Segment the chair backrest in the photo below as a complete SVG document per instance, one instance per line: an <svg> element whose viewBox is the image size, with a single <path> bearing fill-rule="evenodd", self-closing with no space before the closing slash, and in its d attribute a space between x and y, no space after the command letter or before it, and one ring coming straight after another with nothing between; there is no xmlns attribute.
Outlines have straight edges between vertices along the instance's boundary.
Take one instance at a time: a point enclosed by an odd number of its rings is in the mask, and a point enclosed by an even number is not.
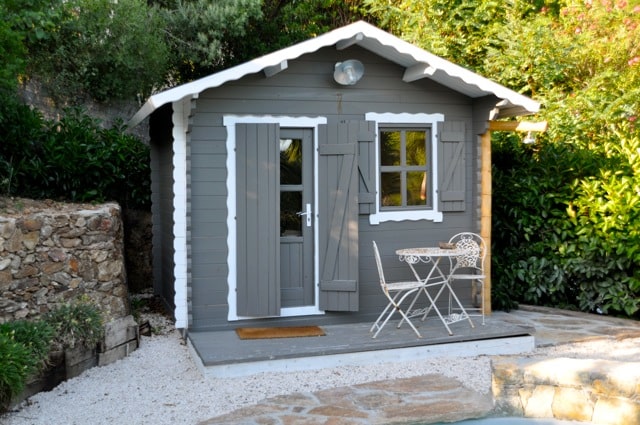
<svg viewBox="0 0 640 425"><path fill-rule="evenodd" d="M484 265L486 253L486 246L484 240L480 235L470 232L462 232L452 236L449 242L454 244L458 248L465 250L465 254L451 258L451 264L452 270L457 269L466 269L470 268L480 272L484 272Z"/></svg>
<svg viewBox="0 0 640 425"><path fill-rule="evenodd" d="M380 256L379 251L377 245L375 241L372 242L377 267L381 286L385 287L386 283L383 270Z"/></svg>

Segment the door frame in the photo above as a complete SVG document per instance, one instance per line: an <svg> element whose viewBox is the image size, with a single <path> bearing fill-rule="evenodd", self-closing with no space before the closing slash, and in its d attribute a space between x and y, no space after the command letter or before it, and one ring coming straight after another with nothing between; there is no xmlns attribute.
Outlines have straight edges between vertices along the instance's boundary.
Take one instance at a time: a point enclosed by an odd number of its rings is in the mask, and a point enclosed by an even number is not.
<svg viewBox="0 0 640 425"><path fill-rule="evenodd" d="M282 221L280 222L279 246L280 250L280 314L285 309L296 308L313 305L315 301L315 279L314 254L315 250L314 235L316 231L314 220L316 206L314 186L315 181L314 164L314 156L313 129L307 128L279 127L279 139L295 139L300 140L301 165L300 172L300 181L296 183L283 184L282 180L283 174L282 162L280 166L280 180L279 184L280 200L280 216L282 220L283 193L301 193L301 202L295 210L298 214L307 212L306 205L310 205L308 221L305 216L300 216L300 234L294 236L282 234ZM291 248L301 246L302 267L300 271L300 280L294 279L299 285L295 292L302 298L300 303L294 303L284 297L288 290L284 288L285 283L294 283L285 278L293 269L285 270L282 265L290 262L292 256L284 254L284 247ZM298 239L302 237L302 244Z"/></svg>
<svg viewBox="0 0 640 425"><path fill-rule="evenodd" d="M318 253L319 239L317 206L318 202L318 182L317 177L318 157L318 126L327 123L327 117L300 117L278 116L250 116L224 115L222 124L226 127L227 133L226 147L227 153L227 160L226 164L227 170L227 245L228 253L227 257L228 273L227 281L228 289L227 301L228 305L227 321L233 321L258 318L241 316L237 315L237 275L236 271L237 263L236 200L236 178L235 174L236 164L235 148L236 144L236 124L244 123L251 124L277 124L281 127L292 128L310 128L313 133L313 161L314 175L313 180L314 204L313 208L314 248L314 306L281 308L279 317L288 317L308 315L320 315L325 313L319 307L319 258Z"/></svg>

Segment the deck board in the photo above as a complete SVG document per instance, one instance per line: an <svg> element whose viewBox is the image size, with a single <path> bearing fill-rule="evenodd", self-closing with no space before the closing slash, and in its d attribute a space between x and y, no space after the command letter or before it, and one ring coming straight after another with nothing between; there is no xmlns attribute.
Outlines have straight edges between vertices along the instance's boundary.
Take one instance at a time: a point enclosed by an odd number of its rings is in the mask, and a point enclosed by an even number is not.
<svg viewBox="0 0 640 425"><path fill-rule="evenodd" d="M358 323L321 326L327 335L316 337L284 338L249 340L241 340L234 331L191 332L188 336L189 344L194 359L205 376L237 376L266 371L292 371L352 364L362 364L382 358L399 361L446 355L456 356L490 354L514 354L534 349L533 329L510 323L499 318L488 317L484 326L477 322L475 328L471 328L467 322L461 322L450 325L454 335L449 336L441 322L436 318L430 318L423 322L418 321L418 328L423 337L419 339L406 324L399 329L394 326L397 322L389 323L374 340L369 332L370 323Z"/></svg>

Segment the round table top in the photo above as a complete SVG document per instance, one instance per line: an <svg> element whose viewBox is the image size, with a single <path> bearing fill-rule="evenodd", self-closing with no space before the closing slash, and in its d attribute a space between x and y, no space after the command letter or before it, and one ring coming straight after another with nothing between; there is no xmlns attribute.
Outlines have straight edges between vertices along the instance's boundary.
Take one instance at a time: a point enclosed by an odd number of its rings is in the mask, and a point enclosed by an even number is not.
<svg viewBox="0 0 640 425"><path fill-rule="evenodd" d="M461 249L455 248L451 249L447 249L436 247L420 247L416 248L408 248L400 249L396 250L396 254L400 256L430 257L437 257L458 256L464 253L465 251Z"/></svg>

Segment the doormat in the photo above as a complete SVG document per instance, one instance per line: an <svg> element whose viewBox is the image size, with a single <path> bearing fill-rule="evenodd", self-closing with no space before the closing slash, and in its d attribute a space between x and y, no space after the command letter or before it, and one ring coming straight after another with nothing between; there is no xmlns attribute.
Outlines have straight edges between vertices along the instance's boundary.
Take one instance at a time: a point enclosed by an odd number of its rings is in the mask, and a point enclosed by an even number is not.
<svg viewBox="0 0 640 425"><path fill-rule="evenodd" d="M299 326L295 327L281 327L259 328L237 328L236 332L240 339L260 339L283 338L322 336L326 335L324 331L318 326Z"/></svg>

